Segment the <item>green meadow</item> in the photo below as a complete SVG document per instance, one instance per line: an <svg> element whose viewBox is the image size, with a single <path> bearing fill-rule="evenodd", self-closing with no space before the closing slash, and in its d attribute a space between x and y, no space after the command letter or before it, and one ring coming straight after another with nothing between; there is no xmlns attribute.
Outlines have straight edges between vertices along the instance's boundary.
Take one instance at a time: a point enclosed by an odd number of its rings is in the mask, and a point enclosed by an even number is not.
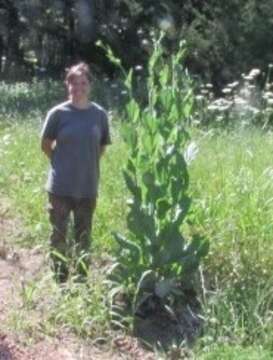
<svg viewBox="0 0 273 360"><path fill-rule="evenodd" d="M211 126L204 127L192 124L187 129L190 135L189 143L194 144L195 154L188 166L190 180L189 193L192 200L187 222L184 226L184 233L198 232L210 242L210 252L201 263L196 280L198 297L202 308L201 314L203 322L202 331L191 345L181 344L181 347L190 346L189 357L203 360L230 359L273 359L273 239L273 133L258 126L238 126L228 129ZM128 192L122 174L128 155L128 148L121 135L123 125L117 115L113 115L111 121L112 142L102 160L100 194L94 221L94 228L92 244L92 265L86 283L78 283L71 277L63 289L54 280L48 264L48 240L50 232L46 209L47 196L43 188L47 176L48 161L40 149L39 136L45 112L39 110L39 101L26 85L5 88L3 94L13 99L12 106L1 113L0 134L0 196L9 202L9 216L20 221L22 228L19 235L11 239L8 245L16 248L41 249L45 259L43 270L32 280L24 284L20 296L23 305L11 311L6 325L10 331L20 334L28 334L28 342L40 335L54 336L62 329L67 329L81 338L104 341L109 344L116 331L131 335L133 321L129 317L126 328L117 330L113 327L106 282L108 269L112 263L117 245L112 235L114 231L127 233L126 222ZM19 100L22 93L35 99L28 104L28 109L22 109ZM48 106L61 94L56 86L56 93L50 95Z"/></svg>

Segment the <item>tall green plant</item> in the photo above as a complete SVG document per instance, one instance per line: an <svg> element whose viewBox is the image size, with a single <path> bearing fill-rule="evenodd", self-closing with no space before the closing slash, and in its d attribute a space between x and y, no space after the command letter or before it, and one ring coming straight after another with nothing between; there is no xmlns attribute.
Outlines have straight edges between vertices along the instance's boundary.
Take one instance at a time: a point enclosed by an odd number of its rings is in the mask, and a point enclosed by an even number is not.
<svg viewBox="0 0 273 360"><path fill-rule="evenodd" d="M168 59L165 58L159 41L155 43L155 48L149 62L149 75L147 80L148 106L143 110L132 95L132 73L127 77L126 84L131 96L126 108L127 119L123 127L123 135L128 144L130 153L127 164L124 170L124 178L131 196L128 202L129 210L127 218L128 233L126 237L118 233L114 234L119 246L116 263L112 272L112 283L125 289L132 301L134 312L143 301L152 296L166 301L171 294L176 294L183 284L188 286L194 273L198 267L201 258L208 253L208 242L203 240L200 236L195 235L190 239L186 240L181 233L181 228L189 209L191 201L187 193L189 182L187 166L183 153L190 136L185 127L192 114L194 101L191 81L186 71L181 64L185 53L185 46L181 44L180 49L176 55Z"/></svg>

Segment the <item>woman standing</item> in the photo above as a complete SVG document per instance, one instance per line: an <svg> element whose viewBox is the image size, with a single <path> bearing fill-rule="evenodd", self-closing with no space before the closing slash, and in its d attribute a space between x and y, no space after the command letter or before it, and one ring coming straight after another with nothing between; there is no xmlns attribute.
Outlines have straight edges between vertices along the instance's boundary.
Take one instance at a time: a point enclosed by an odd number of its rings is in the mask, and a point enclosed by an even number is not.
<svg viewBox="0 0 273 360"><path fill-rule="evenodd" d="M66 236L69 217L72 211L74 219L75 247L80 257L82 266L80 270L86 270L88 263L93 213L95 209L98 192L99 176L99 166L100 158L110 141L108 119L105 110L95 103L89 101L91 78L89 67L84 63L80 63L71 67L67 72L65 82L68 93L68 100L56 106L48 112L43 128L41 138L41 148L50 160L50 168L46 187L49 197L49 213L52 230L50 241L52 250L51 256L53 261L54 270L60 281L65 281L68 274L65 258L67 251Z"/></svg>

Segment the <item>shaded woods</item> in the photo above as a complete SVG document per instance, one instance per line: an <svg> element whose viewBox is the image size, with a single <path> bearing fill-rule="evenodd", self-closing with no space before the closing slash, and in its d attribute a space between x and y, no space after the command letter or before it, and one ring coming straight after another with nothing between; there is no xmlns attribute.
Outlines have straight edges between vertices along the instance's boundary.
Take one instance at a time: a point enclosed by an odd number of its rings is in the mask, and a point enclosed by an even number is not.
<svg viewBox="0 0 273 360"><path fill-rule="evenodd" d="M253 67L265 68L268 63L272 62L273 41L269 35L273 29L273 11L270 0L262 0L258 2L253 0L231 0L227 2L191 0L182 1L174 0L120 0L116 1L106 0L0 0L0 79L13 81L27 80L34 76L41 78L46 76L58 77L59 71L72 63L81 59L93 64L97 72L114 77L118 70L109 62L103 49L95 45L98 40L111 47L115 55L122 60L123 65L127 68L142 65L144 69L151 51L153 39L161 29L167 33L164 45L167 54L175 51L180 40L185 39L188 45L187 65L192 73L206 81L210 81L217 87Z"/></svg>

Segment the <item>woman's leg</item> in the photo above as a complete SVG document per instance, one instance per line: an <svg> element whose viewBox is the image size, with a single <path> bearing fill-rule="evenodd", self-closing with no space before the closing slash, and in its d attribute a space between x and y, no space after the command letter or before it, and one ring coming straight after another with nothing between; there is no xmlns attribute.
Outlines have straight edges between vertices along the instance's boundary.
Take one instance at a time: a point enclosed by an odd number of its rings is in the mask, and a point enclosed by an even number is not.
<svg viewBox="0 0 273 360"><path fill-rule="evenodd" d="M52 226L52 231L50 239L51 251L51 256L53 268L60 281L65 281L67 277L68 273L67 265L66 260L66 251L67 247L66 240L67 228L69 219L69 215L71 210L71 201L69 198L55 195L49 193L49 202L48 207L50 222Z"/></svg>
<svg viewBox="0 0 273 360"><path fill-rule="evenodd" d="M78 255L86 268L89 266L90 241L90 238L92 230L92 224L93 216L96 206L96 199L78 199L80 200L75 200L74 209L73 208L74 214L74 223L76 247Z"/></svg>

